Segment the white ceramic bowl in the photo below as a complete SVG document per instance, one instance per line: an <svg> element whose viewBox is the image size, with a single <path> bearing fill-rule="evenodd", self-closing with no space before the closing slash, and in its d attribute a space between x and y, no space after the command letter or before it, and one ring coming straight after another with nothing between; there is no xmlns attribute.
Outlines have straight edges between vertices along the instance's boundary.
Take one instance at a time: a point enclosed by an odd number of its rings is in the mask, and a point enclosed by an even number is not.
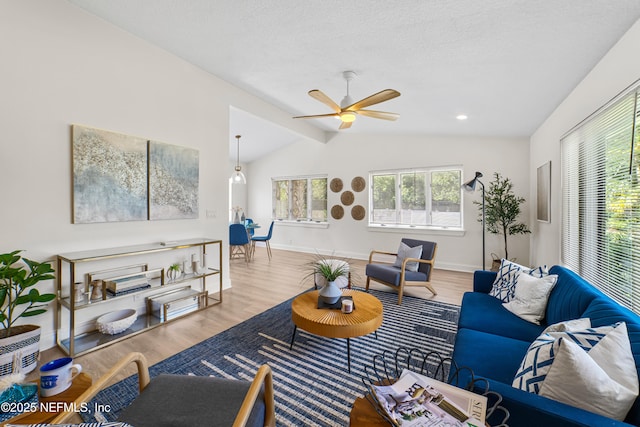
<svg viewBox="0 0 640 427"><path fill-rule="evenodd" d="M99 332L109 335L114 335L122 332L129 328L137 319L137 313L135 309L124 309L105 314L97 319L96 322Z"/></svg>

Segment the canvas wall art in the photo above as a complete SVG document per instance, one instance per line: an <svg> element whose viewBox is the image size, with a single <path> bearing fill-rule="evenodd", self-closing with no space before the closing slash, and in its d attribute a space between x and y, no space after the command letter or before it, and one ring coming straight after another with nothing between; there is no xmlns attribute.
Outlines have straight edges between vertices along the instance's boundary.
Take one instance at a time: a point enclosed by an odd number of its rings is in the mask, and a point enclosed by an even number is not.
<svg viewBox="0 0 640 427"><path fill-rule="evenodd" d="M183 219L198 218L199 165L199 151L191 148L150 141L149 148L149 212L151 220L174 219Z"/></svg>
<svg viewBox="0 0 640 427"><path fill-rule="evenodd" d="M549 223L551 221L550 217L551 205L551 163L550 161L537 168L537 221Z"/></svg>
<svg viewBox="0 0 640 427"><path fill-rule="evenodd" d="M147 141L142 138L76 125L72 125L73 172L73 224L144 220L148 219L147 202Z"/></svg>

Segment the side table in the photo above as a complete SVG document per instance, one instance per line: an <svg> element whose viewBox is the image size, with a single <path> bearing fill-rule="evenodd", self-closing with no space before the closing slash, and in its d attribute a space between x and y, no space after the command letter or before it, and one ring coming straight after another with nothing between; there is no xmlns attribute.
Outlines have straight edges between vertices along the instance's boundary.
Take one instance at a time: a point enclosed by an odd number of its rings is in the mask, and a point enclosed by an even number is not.
<svg viewBox="0 0 640 427"><path fill-rule="evenodd" d="M55 403L60 403L61 409L63 409L64 404L70 404L74 401L92 385L92 378L87 374L82 372L76 376L69 388L60 394L48 397L39 397L39 402ZM1 426L18 423L27 425L32 424L46 423L54 419L60 412L48 412L34 411L20 414L0 424ZM56 407L52 403L51 407Z"/></svg>
<svg viewBox="0 0 640 427"><path fill-rule="evenodd" d="M363 397L358 397L354 403L350 413L349 426L352 427L389 427L390 424L378 413L367 399Z"/></svg>

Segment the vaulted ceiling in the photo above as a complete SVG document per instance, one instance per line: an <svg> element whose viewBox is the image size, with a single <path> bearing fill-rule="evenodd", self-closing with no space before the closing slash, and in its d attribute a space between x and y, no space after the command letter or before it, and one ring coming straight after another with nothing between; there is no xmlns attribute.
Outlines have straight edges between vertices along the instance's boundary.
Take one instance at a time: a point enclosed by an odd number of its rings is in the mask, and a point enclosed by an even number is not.
<svg viewBox="0 0 640 427"><path fill-rule="evenodd" d="M356 100L387 88L397 89L402 96L370 108L399 113L401 118L394 122L359 116L351 128L340 132L383 132L440 135L529 136L640 17L640 1L636 0L400 0L303 1L297 0L251 1L240 0L68 0L111 23L176 55L280 108L293 116L330 113L329 107L306 95L310 89L320 89L338 103L347 92L342 72L353 69L358 75L350 84L350 94ZM243 163L295 139L286 130L271 127L256 117L232 109L230 144L231 157L235 158L235 133L260 136L259 140L243 139ZM313 124L329 132L337 131L339 122L333 118L315 119ZM259 133L249 130L257 126L267 126ZM468 115L467 121L456 120L459 114Z"/></svg>

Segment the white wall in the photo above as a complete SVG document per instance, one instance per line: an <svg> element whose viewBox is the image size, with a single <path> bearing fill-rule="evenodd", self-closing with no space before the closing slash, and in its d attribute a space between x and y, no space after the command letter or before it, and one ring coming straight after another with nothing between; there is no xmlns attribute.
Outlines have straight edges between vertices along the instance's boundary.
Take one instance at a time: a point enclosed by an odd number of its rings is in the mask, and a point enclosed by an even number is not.
<svg viewBox="0 0 640 427"><path fill-rule="evenodd" d="M268 225L271 217L271 177L303 174L327 174L330 180L335 177L341 178L348 189L354 177L361 176L368 180L369 171L400 168L458 165L463 165L465 180L473 177L476 170L484 173L483 182L488 186L495 171L513 180L515 193L527 198L529 185L528 162L528 141L523 138L439 137L381 134L372 135L350 134L347 130L325 144L307 141L301 141L260 160L251 163L248 176L249 204L252 218L261 224ZM372 249L395 251L403 236L438 241L436 267L469 271L481 267L482 227L477 221L478 209L473 200L481 200L479 190L474 194L464 193L464 235L458 236L443 233L374 231L368 228L366 220L358 221L352 219L348 208L342 220L329 219L329 228L290 226L277 222L272 240L272 246L311 252L330 252L354 258L366 259ZM529 256L529 235L509 237L510 256L527 263ZM490 266L490 252L503 253L503 245L497 236L487 234L486 266ZM361 204L368 210L368 190L356 194L355 204ZM339 203L339 193L328 192L328 208ZM524 204L522 220L529 218L528 204Z"/></svg>
<svg viewBox="0 0 640 427"><path fill-rule="evenodd" d="M291 121L288 114L169 54L93 16L63 0L28 0L0 2L0 39L2 43L0 122L2 151L3 197L0 220L3 225L0 252L25 249L25 255L36 260L52 259L56 254L81 250L204 236L228 241L228 172L229 106L233 104L278 122L295 126L295 131L310 138L324 138L324 134L308 124ZM199 220L192 220L91 224L72 224L71 179L71 144L70 127L72 123L95 127L197 149L200 154ZM53 345L53 309L46 314L29 320L43 325L42 348ZM227 248L224 244L224 269L228 271ZM53 290L53 283L48 283L43 290ZM224 273L225 286L229 284L229 277Z"/></svg>
<svg viewBox="0 0 640 427"><path fill-rule="evenodd" d="M603 58L530 138L530 190L532 205L530 222L533 226L533 238L531 242L531 263L535 265L542 264L560 264L561 208L561 175L560 138L576 125L609 101L634 82L640 78L640 56L637 51L640 44L640 21L638 21ZM540 223L535 221L536 168L550 160L552 164L552 184L551 223Z"/></svg>

